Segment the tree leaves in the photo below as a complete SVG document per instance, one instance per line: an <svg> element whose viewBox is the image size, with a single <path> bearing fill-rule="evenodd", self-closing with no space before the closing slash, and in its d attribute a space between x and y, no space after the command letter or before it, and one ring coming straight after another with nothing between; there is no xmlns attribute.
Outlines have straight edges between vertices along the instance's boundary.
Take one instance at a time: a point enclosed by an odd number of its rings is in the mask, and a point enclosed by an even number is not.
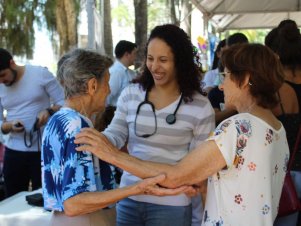
<svg viewBox="0 0 301 226"><path fill-rule="evenodd" d="M58 34L61 48L59 52L62 54L77 44L77 29L78 17L80 9L80 0L66 0L68 1L60 0L0 0L0 46L9 50L14 55L25 57L31 59L33 55L35 40L35 32L34 30L35 24L39 27L46 27L49 32L50 30L50 37L54 45L57 45L56 36ZM63 3L63 7L61 11L58 10L58 3ZM63 22L61 18L68 18L67 22ZM58 24L62 24L62 28L58 31ZM57 12L61 12L58 17Z"/></svg>
<svg viewBox="0 0 301 226"><path fill-rule="evenodd" d="M21 56L25 56L28 58L32 58L33 53L34 41L34 28L35 12L38 7L39 2L36 0L27 1L21 0L0 0L0 46L9 50L14 54Z"/></svg>

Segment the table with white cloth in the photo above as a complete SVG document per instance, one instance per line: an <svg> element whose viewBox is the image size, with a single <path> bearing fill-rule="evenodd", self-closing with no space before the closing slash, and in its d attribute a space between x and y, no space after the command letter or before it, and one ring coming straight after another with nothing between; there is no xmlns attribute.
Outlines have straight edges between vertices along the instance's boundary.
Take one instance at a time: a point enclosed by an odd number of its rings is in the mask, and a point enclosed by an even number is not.
<svg viewBox="0 0 301 226"><path fill-rule="evenodd" d="M41 207L32 206L28 204L25 197L29 195L37 193L41 193L43 191L40 189L32 192L20 192L15 195L0 202L0 225L3 226L46 226L49 224L51 216L51 212L46 211Z"/></svg>

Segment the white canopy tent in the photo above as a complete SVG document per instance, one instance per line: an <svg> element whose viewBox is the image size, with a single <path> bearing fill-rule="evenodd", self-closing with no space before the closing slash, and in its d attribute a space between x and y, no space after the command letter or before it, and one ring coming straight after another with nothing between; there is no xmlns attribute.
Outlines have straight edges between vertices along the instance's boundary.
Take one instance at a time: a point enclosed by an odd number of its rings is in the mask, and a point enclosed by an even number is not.
<svg viewBox="0 0 301 226"><path fill-rule="evenodd" d="M301 0L190 0L203 14L205 23L206 23L210 20L212 24L216 29L219 32L231 29L243 29L272 28L277 26L283 19L293 19L301 27Z"/></svg>

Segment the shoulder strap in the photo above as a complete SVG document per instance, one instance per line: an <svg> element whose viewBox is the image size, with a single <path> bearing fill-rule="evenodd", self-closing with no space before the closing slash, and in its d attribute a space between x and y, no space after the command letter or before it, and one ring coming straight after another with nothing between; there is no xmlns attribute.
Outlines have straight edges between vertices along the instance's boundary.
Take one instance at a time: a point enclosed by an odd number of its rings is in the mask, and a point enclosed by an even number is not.
<svg viewBox="0 0 301 226"><path fill-rule="evenodd" d="M282 114L286 115L285 114L285 113L282 103L279 92L277 92L277 95L279 99L280 105L282 112Z"/></svg>
<svg viewBox="0 0 301 226"><path fill-rule="evenodd" d="M301 126L300 124L299 129L297 136L297 139L296 139L293 151L291 154L290 158L289 159L287 171L290 171L292 167L294 159L295 159L295 155L299 148L301 143Z"/></svg>

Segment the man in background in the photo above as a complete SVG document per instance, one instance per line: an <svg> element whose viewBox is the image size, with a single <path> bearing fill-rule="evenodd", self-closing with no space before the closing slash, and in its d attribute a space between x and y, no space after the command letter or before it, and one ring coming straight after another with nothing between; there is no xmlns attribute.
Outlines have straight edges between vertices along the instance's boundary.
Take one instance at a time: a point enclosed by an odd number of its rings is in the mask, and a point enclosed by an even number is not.
<svg viewBox="0 0 301 226"><path fill-rule="evenodd" d="M107 99L107 105L110 105L116 107L117 101L123 89L128 86L132 79L136 77L136 73L132 70L128 68L133 65L136 58L137 50L137 44L124 40L120 40L117 44L115 48L115 55L116 59L114 63L109 70L110 74L110 78L109 83L111 92Z"/></svg>
<svg viewBox="0 0 301 226"><path fill-rule="evenodd" d="M136 72L128 68L134 64L137 53L137 45L129 41L122 40L117 43L115 47L115 55L116 59L113 65L109 69L110 74L110 78L109 83L111 92L107 98L107 106L104 114L97 117L96 122L95 128L96 128L100 131L104 130L110 123L113 117L115 112L118 99L123 89L130 84L130 83L136 76ZM119 184L122 172L122 170L118 168L114 168L115 181ZM126 144L122 149L123 151L127 152ZM98 124L102 124L101 126Z"/></svg>
<svg viewBox="0 0 301 226"><path fill-rule="evenodd" d="M202 81L203 85L205 86L201 87L208 93L213 88L217 86L215 83L219 75L219 68L218 70L219 63L219 59L221 56L222 51L225 47L226 49L226 40L224 39L220 41L216 48L214 55L214 59L211 70L210 70L206 72Z"/></svg>
<svg viewBox="0 0 301 226"><path fill-rule="evenodd" d="M21 191L28 191L30 182L33 190L38 189L41 185L41 165L40 142L43 125L47 122L48 118L64 104L64 94L61 87L53 75L45 67L29 65L21 66L16 64L12 56L7 50L0 48L0 123L1 133L8 134L8 138L5 144L4 166L3 171L6 197L11 196ZM3 113L5 109L7 113L5 118Z"/></svg>

